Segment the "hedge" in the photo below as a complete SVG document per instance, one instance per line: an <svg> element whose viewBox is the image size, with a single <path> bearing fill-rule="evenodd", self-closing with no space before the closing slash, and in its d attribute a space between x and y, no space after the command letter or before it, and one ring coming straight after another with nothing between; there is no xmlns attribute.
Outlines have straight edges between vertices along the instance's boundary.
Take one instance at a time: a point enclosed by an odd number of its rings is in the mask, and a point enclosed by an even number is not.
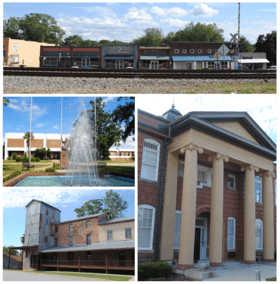
<svg viewBox="0 0 280 284"><path fill-rule="evenodd" d="M47 168L46 167L45 172L55 172L55 168Z"/></svg>
<svg viewBox="0 0 280 284"><path fill-rule="evenodd" d="M157 262L153 262L149 261L150 262L139 264L138 267L138 280L141 281L145 281L149 280L150 281L154 279L163 278L167 279L172 276L172 266L166 262L162 261Z"/></svg>
<svg viewBox="0 0 280 284"><path fill-rule="evenodd" d="M20 171L17 171L11 174L7 177L3 178L3 182L6 182L7 180L11 180L10 179L19 175L23 172Z"/></svg>

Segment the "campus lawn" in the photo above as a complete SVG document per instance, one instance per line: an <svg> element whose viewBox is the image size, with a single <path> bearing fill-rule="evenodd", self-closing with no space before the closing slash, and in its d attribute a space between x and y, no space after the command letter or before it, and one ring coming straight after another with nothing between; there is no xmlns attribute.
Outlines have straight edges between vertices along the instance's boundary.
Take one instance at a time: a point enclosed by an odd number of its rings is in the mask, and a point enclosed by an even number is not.
<svg viewBox="0 0 280 284"><path fill-rule="evenodd" d="M276 277L272 277L274 278L269 278L265 280L267 281L276 281Z"/></svg>
<svg viewBox="0 0 280 284"><path fill-rule="evenodd" d="M134 161L130 162L132 161L117 161L105 160L101 160L96 162L104 162L108 164L129 164L134 163Z"/></svg>
<svg viewBox="0 0 280 284"><path fill-rule="evenodd" d="M93 278L109 280L114 281L128 281L132 278L130 276L126 276L108 275L100 274L88 273L84 273L66 272L52 272L36 271L32 271L32 273L38 273L49 274L67 276L80 277ZM28 271L23 271L26 272L30 272Z"/></svg>
<svg viewBox="0 0 280 284"><path fill-rule="evenodd" d="M18 163L10 165L7 165L3 164L3 176L4 176L17 171L22 171L22 164L23 163L19 162ZM36 167L33 168L44 168L50 165L52 165L52 163L51 163L44 165L36 165L36 163L30 163Z"/></svg>
<svg viewBox="0 0 280 284"><path fill-rule="evenodd" d="M35 164L40 164L51 163L49 164L53 163L52 160L42 160L39 162L31 162L31 164L37 165ZM17 162L14 160L3 160L3 164L12 164L10 163L22 164L22 162Z"/></svg>

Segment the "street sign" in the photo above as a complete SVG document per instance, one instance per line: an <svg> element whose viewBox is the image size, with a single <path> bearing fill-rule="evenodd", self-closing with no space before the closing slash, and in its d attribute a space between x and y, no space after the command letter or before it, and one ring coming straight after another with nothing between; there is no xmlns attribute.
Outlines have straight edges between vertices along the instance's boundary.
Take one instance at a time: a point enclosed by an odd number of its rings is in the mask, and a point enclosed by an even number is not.
<svg viewBox="0 0 280 284"><path fill-rule="evenodd" d="M222 56L220 52L217 52L214 54L214 57L216 60L220 60L218 59Z"/></svg>
<svg viewBox="0 0 280 284"><path fill-rule="evenodd" d="M224 44L218 49L218 51L222 56L226 56L226 55L229 51L228 47Z"/></svg>

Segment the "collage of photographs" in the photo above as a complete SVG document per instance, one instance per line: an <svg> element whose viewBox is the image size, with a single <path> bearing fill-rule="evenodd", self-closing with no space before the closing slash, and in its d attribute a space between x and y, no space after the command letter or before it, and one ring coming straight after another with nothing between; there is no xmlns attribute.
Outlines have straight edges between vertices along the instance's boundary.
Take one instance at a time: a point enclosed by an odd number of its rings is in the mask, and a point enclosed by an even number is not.
<svg viewBox="0 0 280 284"><path fill-rule="evenodd" d="M3 250L1 281L77 281L133 281L277 281L277 165L276 146L279 112L277 96L276 59L277 12L276 2L73 2L32 2L3 2L3 34L2 145L1 236Z"/></svg>

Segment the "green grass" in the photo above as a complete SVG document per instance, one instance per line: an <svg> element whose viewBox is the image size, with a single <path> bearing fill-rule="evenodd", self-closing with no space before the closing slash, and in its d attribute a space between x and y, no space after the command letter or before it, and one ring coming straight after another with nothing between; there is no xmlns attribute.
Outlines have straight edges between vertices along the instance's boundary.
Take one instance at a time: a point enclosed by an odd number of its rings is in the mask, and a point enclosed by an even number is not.
<svg viewBox="0 0 280 284"><path fill-rule="evenodd" d="M22 171L22 164L23 163L19 162L18 163L10 165L7 165L3 164L3 176L4 176L13 172L18 171ZM36 163L32 163L31 164L36 166L33 168L44 168L48 166L49 165L36 165ZM52 165L51 163L50 165Z"/></svg>
<svg viewBox="0 0 280 284"><path fill-rule="evenodd" d="M272 277L274 278L269 278L265 280L267 281L276 281L276 277Z"/></svg>
<svg viewBox="0 0 280 284"><path fill-rule="evenodd" d="M93 278L109 280L114 281L128 281L132 278L128 276L104 275L102 274L87 273L83 273L67 272L51 272L35 271L31 272L34 273L39 273L46 274L59 275L76 277L80 277ZM25 271L23 272L27 272L29 271Z"/></svg>
<svg viewBox="0 0 280 284"><path fill-rule="evenodd" d="M51 164L54 163L50 160L42 160L39 162L32 162L30 163L35 165L40 163L41 164L47 164L47 163ZM17 162L14 160L3 160L3 164L9 164L11 163L22 164L22 162Z"/></svg>
<svg viewBox="0 0 280 284"><path fill-rule="evenodd" d="M135 162L125 161L117 161L105 160L101 160L96 162L104 162L108 164L126 164L133 163Z"/></svg>
<svg viewBox="0 0 280 284"><path fill-rule="evenodd" d="M104 168L98 168L99 173L100 172L104 172L108 171L114 173L122 173L132 175L134 176L135 172L135 167L133 166L124 167L118 166L107 166Z"/></svg>

